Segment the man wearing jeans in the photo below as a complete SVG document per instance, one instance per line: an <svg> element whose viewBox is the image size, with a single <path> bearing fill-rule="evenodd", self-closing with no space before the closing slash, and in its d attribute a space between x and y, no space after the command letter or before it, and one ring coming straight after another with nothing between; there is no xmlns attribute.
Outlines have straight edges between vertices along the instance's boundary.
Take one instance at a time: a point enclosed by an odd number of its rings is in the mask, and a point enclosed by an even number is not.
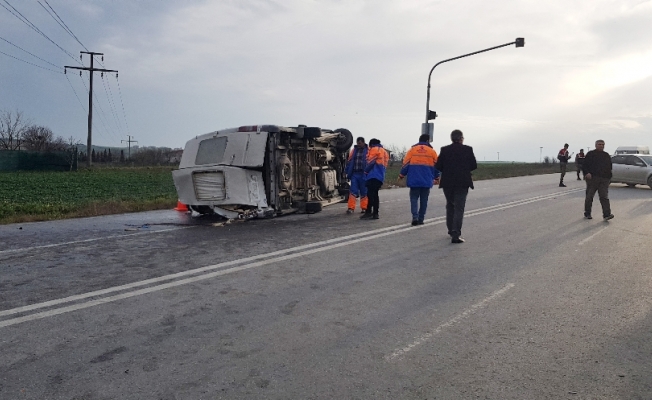
<svg viewBox="0 0 652 400"><path fill-rule="evenodd" d="M360 198L360 208L363 213L366 211L368 203L365 175L365 171L368 148L363 137L358 137L356 141L356 145L350 152L345 171L351 182L348 203L347 214L352 214L355 210L357 198Z"/></svg>
<svg viewBox="0 0 652 400"><path fill-rule="evenodd" d="M452 144L441 148L441 150L435 168L441 172L440 185L444 192L446 199L446 220L448 232L452 239L451 243L463 243L464 239L461 236L461 230L467 194L469 188L474 188L472 178L471 171L477 169L477 163L472 148L463 144L464 139L463 134L460 130L454 130L451 134L451 138Z"/></svg>
<svg viewBox="0 0 652 400"><path fill-rule="evenodd" d="M584 217L588 219L592 219L591 214L593 199L597 190L599 196L599 200L601 204L604 221L614 218L610 208L610 202L608 196L608 190L612 173L612 164L611 157L608 153L604 151L605 143L602 139L595 142L595 150L589 151L586 155L582 167L587 187L586 192Z"/></svg>
<svg viewBox="0 0 652 400"><path fill-rule="evenodd" d="M399 174L399 179L403 179L407 175L407 185L410 189L410 196L412 219L412 225L423 225L424 221L430 190L439 177L439 172L435 167L437 160L437 153L432 147L429 142L429 135L425 134L419 137L419 142L413 146L407 153L403 161L403 166Z"/></svg>

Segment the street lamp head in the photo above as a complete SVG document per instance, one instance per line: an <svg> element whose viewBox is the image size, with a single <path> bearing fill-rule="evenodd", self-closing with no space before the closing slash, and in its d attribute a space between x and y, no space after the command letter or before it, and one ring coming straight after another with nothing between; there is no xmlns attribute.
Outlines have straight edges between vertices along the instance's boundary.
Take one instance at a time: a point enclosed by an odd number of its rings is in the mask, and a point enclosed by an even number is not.
<svg viewBox="0 0 652 400"><path fill-rule="evenodd" d="M525 41L524 43L524 38L516 38L515 43L515 47L519 48L520 47L524 47Z"/></svg>

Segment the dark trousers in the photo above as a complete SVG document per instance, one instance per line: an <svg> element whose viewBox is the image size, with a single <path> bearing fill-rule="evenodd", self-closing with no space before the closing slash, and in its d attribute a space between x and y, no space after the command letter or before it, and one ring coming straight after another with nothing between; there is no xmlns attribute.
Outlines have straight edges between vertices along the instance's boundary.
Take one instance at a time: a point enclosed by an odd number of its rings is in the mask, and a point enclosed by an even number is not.
<svg viewBox="0 0 652 400"><path fill-rule="evenodd" d="M567 167L567 163L565 162L560 162L560 172L561 174L560 179L560 183L563 182L564 177L566 173Z"/></svg>
<svg viewBox="0 0 652 400"><path fill-rule="evenodd" d="M378 193L382 184L380 180L373 178L366 181L367 192L368 202L368 206L365 213L369 214L378 215L379 207L379 195Z"/></svg>
<svg viewBox="0 0 652 400"><path fill-rule="evenodd" d="M424 187L412 187L409 192L411 207L412 219L422 221L424 220L427 207L430 190L430 188Z"/></svg>
<svg viewBox="0 0 652 400"><path fill-rule="evenodd" d="M443 189L446 200L446 222L449 234L454 238L460 237L466 200L469 188L467 187L449 187Z"/></svg>
<svg viewBox="0 0 652 400"><path fill-rule="evenodd" d="M577 170L577 176L578 180L580 177L580 172L582 172L582 177L584 177L584 175L582 171L580 170L582 170L582 166L580 165L578 165L576 166Z"/></svg>
<svg viewBox="0 0 652 400"><path fill-rule="evenodd" d="M586 187L585 210L585 214L591 214L593 199L597 190L599 199L602 208L603 216L604 217L611 215L610 202L608 196L608 190L610 183L610 179L596 176L592 176L591 179L586 180L587 189Z"/></svg>

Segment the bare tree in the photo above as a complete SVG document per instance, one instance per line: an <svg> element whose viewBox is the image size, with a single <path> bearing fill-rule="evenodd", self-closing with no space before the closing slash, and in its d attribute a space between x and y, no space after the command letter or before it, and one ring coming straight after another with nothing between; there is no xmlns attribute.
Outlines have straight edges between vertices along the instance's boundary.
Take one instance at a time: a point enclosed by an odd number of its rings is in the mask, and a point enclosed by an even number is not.
<svg viewBox="0 0 652 400"><path fill-rule="evenodd" d="M408 151L407 147L403 146L399 147L399 146L393 144L389 144L389 145L383 147L390 152L390 161L391 163L396 162L401 163Z"/></svg>
<svg viewBox="0 0 652 400"><path fill-rule="evenodd" d="M29 121L24 118L22 112L17 111L13 112L9 111L2 111L0 114L0 149L7 150L16 150L20 149L22 143L23 137L29 126Z"/></svg>
<svg viewBox="0 0 652 400"><path fill-rule="evenodd" d="M22 141L26 150L42 152L47 151L49 145L54 139L54 134L49 128L42 126L33 125L28 127L23 135Z"/></svg>

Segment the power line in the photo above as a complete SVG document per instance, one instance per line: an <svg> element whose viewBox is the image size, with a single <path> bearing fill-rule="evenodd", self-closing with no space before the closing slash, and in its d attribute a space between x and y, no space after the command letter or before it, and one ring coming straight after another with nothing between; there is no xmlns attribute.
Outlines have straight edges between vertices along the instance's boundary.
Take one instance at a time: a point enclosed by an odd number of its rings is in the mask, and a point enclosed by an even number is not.
<svg viewBox="0 0 652 400"><path fill-rule="evenodd" d="M119 124L119 119L116 112L115 111L115 106L112 100L113 96L109 97L109 90L107 90L107 85L102 72L101 77L104 89L108 104L117 126L120 136L123 136L122 127L120 123Z"/></svg>
<svg viewBox="0 0 652 400"><path fill-rule="evenodd" d="M61 68L59 66L48 61L40 57L35 55L19 46L15 44L4 38L0 37L0 40L2 40L15 47L32 56L40 60L57 68Z"/></svg>
<svg viewBox="0 0 652 400"><path fill-rule="evenodd" d="M84 112L85 114L86 112L86 110L77 93L74 87L68 77L66 73L65 76L70 85L70 86L74 93L78 101Z"/></svg>
<svg viewBox="0 0 652 400"><path fill-rule="evenodd" d="M45 0L44 1L50 9L56 16L56 18L45 7L38 1L39 4L52 16L55 21L75 39L87 52L88 50L72 31L58 14L48 2L49 1Z"/></svg>
<svg viewBox="0 0 652 400"><path fill-rule="evenodd" d="M107 135L111 135L110 141L115 139L115 133L111 130L108 127L104 117L104 112L102 108L98 107L101 113L100 115L99 113L100 120L102 124ZM81 76L81 71L80 73L80 79L82 82L87 92L90 89L86 86L85 82ZM92 122L92 126L96 126L94 122ZM93 107L94 109L96 105L94 103ZM104 137L105 139L109 139L108 137ZM96 99L97 101L97 97L93 94ZM101 135L101 130L100 133Z"/></svg>
<svg viewBox="0 0 652 400"><path fill-rule="evenodd" d="M84 70L89 72L89 88L88 86L89 94L88 121L87 151L92 151L92 131L93 123L92 125L93 101L93 82L94 72L99 72L118 73L118 70L111 70L100 68L94 68L94 56L99 55L103 55L103 53L90 52L82 51L81 54L88 54L90 58L90 67L65 66L64 69L67 70L68 68L78 70ZM87 166L92 166L92 160L90 157L87 162ZM98 105L102 113L103 113L102 107Z"/></svg>
<svg viewBox="0 0 652 400"><path fill-rule="evenodd" d="M120 98L125 122L127 129L128 134L130 134L130 128L129 130L128 120L126 116L125 107L124 108L123 98L121 92L120 84L119 83L118 75L116 72L116 80L118 85L119 93Z"/></svg>
<svg viewBox="0 0 652 400"><path fill-rule="evenodd" d="M48 68L37 65L27 61L8 54L1 51L0 50L0 54L10 57L17 60L33 66L49 71L57 73L61 73L62 72L58 71Z"/></svg>
<svg viewBox="0 0 652 400"><path fill-rule="evenodd" d="M16 12L12 11L4 5L0 3L0 5L17 18L22 22L45 38L52 43L71 58L77 62L80 63L74 56L51 39L30 21L13 6L6 0L3 1Z"/></svg>

